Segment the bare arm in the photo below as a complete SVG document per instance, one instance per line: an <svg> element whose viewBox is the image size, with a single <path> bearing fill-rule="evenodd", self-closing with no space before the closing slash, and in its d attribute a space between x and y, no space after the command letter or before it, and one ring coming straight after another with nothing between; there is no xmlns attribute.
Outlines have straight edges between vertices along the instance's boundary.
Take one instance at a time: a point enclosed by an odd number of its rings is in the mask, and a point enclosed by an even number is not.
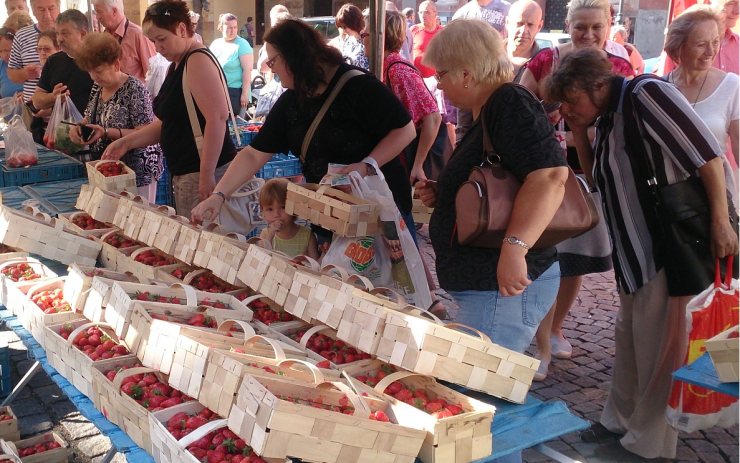
<svg viewBox="0 0 740 463"><path fill-rule="evenodd" d="M568 173L566 166L536 170L529 174L516 195L510 221L506 231L506 236L515 236L531 246L535 244L549 223L562 202ZM528 250L516 245L504 244L501 249L497 272L499 290L503 296L511 296L519 294L531 283L528 277L525 256Z"/></svg>
<svg viewBox="0 0 740 463"><path fill-rule="evenodd" d="M713 256L721 258L738 253L738 240L729 221L727 195L724 177L723 160L719 157L708 162L698 169L700 176L708 197L711 215L710 229L711 237L711 245Z"/></svg>
<svg viewBox="0 0 740 463"><path fill-rule="evenodd" d="M148 125L130 131L130 133L124 133L124 137L113 141L105 150L101 159L120 160L129 150L155 144L159 142L161 137L161 121L156 119ZM109 133L118 131L109 129Z"/></svg>
<svg viewBox="0 0 740 463"><path fill-rule="evenodd" d="M539 88L539 84L535 77L530 70L525 68L519 83L526 87L541 98Z"/></svg>
<svg viewBox="0 0 740 463"><path fill-rule="evenodd" d="M253 54L246 54L239 57L242 71L242 82L241 107L247 107L249 100L249 96L251 88L251 73L254 62ZM233 110L238 113L237 108Z"/></svg>
<svg viewBox="0 0 740 463"><path fill-rule="evenodd" d="M423 180L426 179L423 169L423 165L436 138L442 118L439 112L433 112L423 117L421 121L421 129L419 137L419 141L411 173L410 181L413 185L417 179Z"/></svg>
<svg viewBox="0 0 740 463"><path fill-rule="evenodd" d="M56 84L52 92L49 92L37 86L31 100L34 106L38 109L48 109L54 106L57 96L67 91L67 86L60 83Z"/></svg>
<svg viewBox="0 0 740 463"><path fill-rule="evenodd" d="M590 185L594 185L593 173L594 157L589 131L587 127L575 127L572 131L572 137L573 145L576 149L581 168L589 184Z"/></svg>
<svg viewBox="0 0 740 463"><path fill-rule="evenodd" d="M11 68L7 67L7 74L11 81L21 84L30 79L29 74L27 67L16 69Z"/></svg>
<svg viewBox="0 0 740 463"><path fill-rule="evenodd" d="M739 139L740 125L740 121L736 119L730 122L729 127L728 133L730 138L731 148L732 153L734 157L736 163L740 162L738 158L740 154L740 143Z"/></svg>

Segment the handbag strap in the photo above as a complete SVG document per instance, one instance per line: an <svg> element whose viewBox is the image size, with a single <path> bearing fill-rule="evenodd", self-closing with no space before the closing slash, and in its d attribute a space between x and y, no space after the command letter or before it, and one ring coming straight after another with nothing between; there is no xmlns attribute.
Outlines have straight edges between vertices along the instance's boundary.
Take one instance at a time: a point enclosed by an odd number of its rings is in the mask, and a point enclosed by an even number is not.
<svg viewBox="0 0 740 463"><path fill-rule="evenodd" d="M347 81L354 77L365 74L364 72L354 69L352 69L344 73L339 79L317 114L304 137L300 153L302 163L306 157L308 148L313 136L324 116L340 91L344 86Z"/></svg>
<svg viewBox="0 0 740 463"><path fill-rule="evenodd" d="M222 70L220 65L213 55L205 48L201 48L193 51L188 56L185 61L182 81L183 95L188 114L190 121L191 129L193 133L196 146L199 156L202 156L203 144L203 135L197 115L194 99L188 83L188 64L190 55L200 51L210 58L218 68L221 85L230 115L237 141L237 147L240 147L240 141L241 139L228 92L227 84Z"/></svg>

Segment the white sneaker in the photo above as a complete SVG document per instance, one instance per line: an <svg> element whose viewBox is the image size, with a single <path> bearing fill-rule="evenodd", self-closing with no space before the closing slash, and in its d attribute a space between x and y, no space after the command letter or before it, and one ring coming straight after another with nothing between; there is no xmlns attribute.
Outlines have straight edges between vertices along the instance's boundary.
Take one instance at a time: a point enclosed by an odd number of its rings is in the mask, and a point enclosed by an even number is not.
<svg viewBox="0 0 740 463"><path fill-rule="evenodd" d="M534 375L533 380L539 382L544 381L547 376L550 362L550 360L542 360L538 368L536 373Z"/></svg>
<svg viewBox="0 0 740 463"><path fill-rule="evenodd" d="M563 359L567 359L571 358L572 352L572 345L568 340L563 337L555 336L551 336L551 345L552 355L556 358Z"/></svg>

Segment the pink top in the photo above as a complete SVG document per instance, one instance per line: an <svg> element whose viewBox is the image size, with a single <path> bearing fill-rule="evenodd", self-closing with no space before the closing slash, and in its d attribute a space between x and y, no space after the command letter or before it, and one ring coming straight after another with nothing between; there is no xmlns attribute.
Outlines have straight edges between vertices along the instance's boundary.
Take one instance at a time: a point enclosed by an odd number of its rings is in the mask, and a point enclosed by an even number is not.
<svg viewBox="0 0 740 463"><path fill-rule="evenodd" d="M410 114L414 124L418 127L420 120L429 114L439 111L435 100L427 88L419 73L405 60L401 56L398 52L392 52L386 55L383 66L384 72L384 82L388 84Z"/></svg>
<svg viewBox="0 0 740 463"><path fill-rule="evenodd" d="M155 46L144 34L140 26L125 18L114 31L105 30L118 40L121 45L122 52L121 63L121 71L139 79L144 83L149 64L149 59L156 54Z"/></svg>
<svg viewBox="0 0 740 463"><path fill-rule="evenodd" d="M423 77L426 78L433 76L436 71L432 68L423 65L422 60L426 49L434 36L442 29L441 25L431 32L426 31L423 24L417 24L411 27L411 34L413 42L413 47L412 51L413 59L413 63L420 71Z"/></svg>
<svg viewBox="0 0 740 463"><path fill-rule="evenodd" d="M726 72L740 74L740 37L730 29L727 29L722 39L718 53L713 64L714 67Z"/></svg>
<svg viewBox="0 0 740 463"><path fill-rule="evenodd" d="M532 73L534 77L538 82L551 73L554 60L557 56L552 48L542 50L525 65L528 70ZM630 77L634 76L634 71L630 62L622 58L607 53L607 56L613 67L613 72L621 76Z"/></svg>

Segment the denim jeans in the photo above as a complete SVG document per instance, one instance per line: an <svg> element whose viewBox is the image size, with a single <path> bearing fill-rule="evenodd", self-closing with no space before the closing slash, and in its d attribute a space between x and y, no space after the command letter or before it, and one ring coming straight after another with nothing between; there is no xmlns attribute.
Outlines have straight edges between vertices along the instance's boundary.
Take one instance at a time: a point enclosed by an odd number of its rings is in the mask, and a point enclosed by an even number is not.
<svg viewBox="0 0 740 463"><path fill-rule="evenodd" d="M459 306L459 313L454 321L474 327L488 335L494 343L518 352L524 352L530 344L540 323L555 301L559 287L560 275L559 263L555 262L518 296L503 297L496 291L449 291ZM494 463L522 463L522 451L518 451L493 460Z"/></svg>
<svg viewBox="0 0 740 463"><path fill-rule="evenodd" d="M491 337L493 342L509 349L519 352L524 352L530 344L540 322L545 316L555 300L559 287L560 265L556 262L518 296L502 297L498 291L449 291L459 306L459 311L455 321L478 329Z"/></svg>

